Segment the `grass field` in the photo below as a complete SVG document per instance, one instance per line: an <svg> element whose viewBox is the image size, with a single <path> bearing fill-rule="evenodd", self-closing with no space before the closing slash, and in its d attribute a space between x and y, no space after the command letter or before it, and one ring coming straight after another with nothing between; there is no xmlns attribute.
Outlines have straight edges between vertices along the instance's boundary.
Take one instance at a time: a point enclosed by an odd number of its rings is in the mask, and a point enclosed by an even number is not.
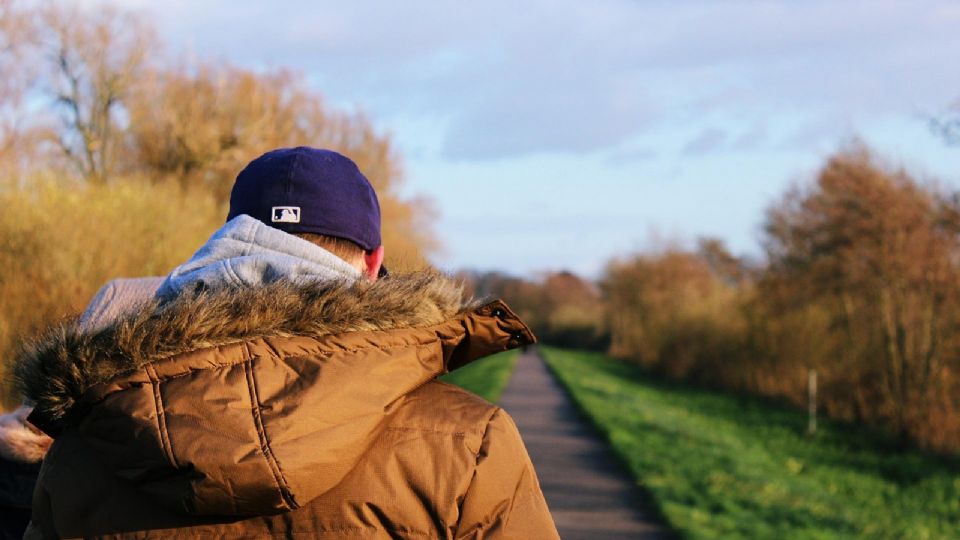
<svg viewBox="0 0 960 540"><path fill-rule="evenodd" d="M519 355L519 350L512 350L493 355L473 362L440 378L442 380L462 387L494 403L498 400L511 376L517 359Z"/></svg>
<svg viewBox="0 0 960 540"><path fill-rule="evenodd" d="M688 538L884 538L911 539L960 538L960 459L939 458L897 449L882 436L823 421L816 437L805 437L806 415L762 401L706 391L645 376L638 368L591 353L543 348L546 360L580 405L606 435L641 484L649 490L672 526Z"/></svg>

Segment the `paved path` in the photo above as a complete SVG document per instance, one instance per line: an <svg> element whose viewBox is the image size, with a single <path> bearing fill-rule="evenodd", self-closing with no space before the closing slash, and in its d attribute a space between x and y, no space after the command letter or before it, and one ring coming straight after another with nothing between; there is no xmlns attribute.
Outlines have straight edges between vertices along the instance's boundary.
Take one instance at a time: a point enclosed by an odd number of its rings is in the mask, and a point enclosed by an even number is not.
<svg viewBox="0 0 960 540"><path fill-rule="evenodd" d="M604 440L579 412L562 387L555 381L543 362L533 351L519 357L515 372L498 403L515 419L537 472L540 483L560 534L564 540L673 539L674 535L662 525L655 513L645 510L644 496L608 448Z"/></svg>

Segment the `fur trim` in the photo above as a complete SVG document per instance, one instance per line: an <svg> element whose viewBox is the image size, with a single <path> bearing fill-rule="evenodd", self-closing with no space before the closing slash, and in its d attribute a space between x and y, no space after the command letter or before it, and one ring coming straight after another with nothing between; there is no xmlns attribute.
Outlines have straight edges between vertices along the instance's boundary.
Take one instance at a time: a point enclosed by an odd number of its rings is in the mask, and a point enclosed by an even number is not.
<svg viewBox="0 0 960 540"><path fill-rule="evenodd" d="M421 327L440 323L472 307L472 303L463 300L462 285L431 269L374 281L293 283L283 280L255 288L214 290L181 296L165 304L153 301L134 313L100 330L84 331L75 318L52 328L28 345L18 357L14 375L16 387L26 399L33 401L41 418L51 422L63 418L89 389L122 374L133 372L145 364L185 352L264 337L306 336L315 337L347 332Z"/></svg>
<svg viewBox="0 0 960 540"><path fill-rule="evenodd" d="M12 461L22 463L36 463L42 460L52 443L52 439L29 425L26 419L31 410L28 406L22 406L14 412L0 416L0 457Z"/></svg>

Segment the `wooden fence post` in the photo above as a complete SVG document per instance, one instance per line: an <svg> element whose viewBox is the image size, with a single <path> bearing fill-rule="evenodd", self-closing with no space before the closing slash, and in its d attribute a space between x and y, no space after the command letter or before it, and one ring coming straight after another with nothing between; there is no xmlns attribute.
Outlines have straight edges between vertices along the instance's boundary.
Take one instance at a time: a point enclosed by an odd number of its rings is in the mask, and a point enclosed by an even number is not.
<svg viewBox="0 0 960 540"><path fill-rule="evenodd" d="M817 370L812 368L808 370L808 423L807 434L811 436L815 434L817 429Z"/></svg>

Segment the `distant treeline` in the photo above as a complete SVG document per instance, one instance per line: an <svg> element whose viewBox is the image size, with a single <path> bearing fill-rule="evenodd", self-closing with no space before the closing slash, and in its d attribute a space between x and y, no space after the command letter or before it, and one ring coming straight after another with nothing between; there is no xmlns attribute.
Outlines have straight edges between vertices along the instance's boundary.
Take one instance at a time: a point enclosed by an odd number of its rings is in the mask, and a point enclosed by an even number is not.
<svg viewBox="0 0 960 540"><path fill-rule="evenodd" d="M827 415L886 429L902 440L940 451L960 450L960 239L960 196L935 185L920 182L906 171L886 165L857 143L829 158L812 182L791 189L767 210L763 237L764 261L751 263L730 253L718 239L701 239L694 249L671 248L610 261L597 284L567 273L552 274L537 282L489 274L472 277L477 293L503 295L525 315L547 342L600 349L670 377L806 404L808 369L817 369L820 383L820 407Z"/></svg>
<svg viewBox="0 0 960 540"><path fill-rule="evenodd" d="M17 341L60 318L81 311L98 288L111 278L164 274L188 257L225 219L227 198L234 178L246 162L275 147L305 145L333 148L351 156L371 180L380 197L388 265L394 270L422 265L437 245L430 228L434 216L428 200L401 198L402 164L390 137L377 132L361 113L334 110L296 74L285 70L253 71L206 59L181 60L165 55L149 23L130 14L100 6L85 11L70 4L0 0L0 209L0 377L15 354ZM0 409L14 405L20 398L5 391L9 382L5 376L0 387Z"/></svg>

